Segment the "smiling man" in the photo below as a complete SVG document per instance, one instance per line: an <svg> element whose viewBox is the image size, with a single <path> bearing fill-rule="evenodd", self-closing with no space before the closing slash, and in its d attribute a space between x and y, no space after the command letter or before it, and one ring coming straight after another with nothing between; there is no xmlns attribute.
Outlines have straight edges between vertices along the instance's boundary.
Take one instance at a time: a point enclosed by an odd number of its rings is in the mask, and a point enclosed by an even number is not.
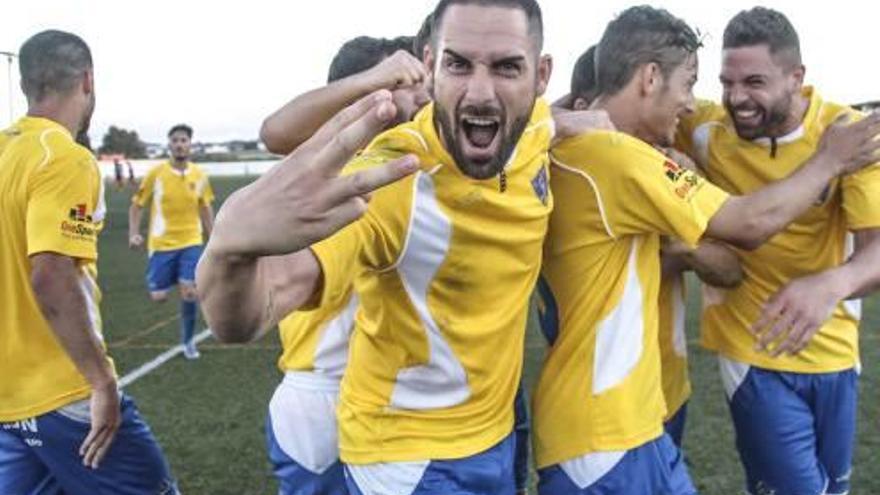
<svg viewBox="0 0 880 495"><path fill-rule="evenodd" d="M351 175L337 177L348 157L397 114L386 92L366 98L333 119L270 173L227 200L197 274L210 326L223 341L250 341L296 308L320 305L339 296L334 289L347 287L354 273L366 272L354 282L363 304L356 319L339 405L340 451L351 492L358 494L513 494L513 403L520 375L528 298L537 277L552 199L547 188L547 154L553 127L548 106L537 99L544 91L552 69L549 57L541 56L542 24L539 6L532 0L443 0L434 11L431 41L424 60L431 71L434 100L411 121L381 134L349 166ZM390 186L374 191L367 206L364 194L391 181Z"/></svg>
<svg viewBox="0 0 880 495"><path fill-rule="evenodd" d="M797 220L759 249L740 253L746 275L743 284L731 291L711 295L703 313L702 344L717 353L737 435L737 447L746 472L748 491L753 494L840 494L848 492L855 435L859 359L858 344L859 303L855 299L869 290L880 269L876 261L880 246L880 167L874 166L856 173L827 180L811 198L812 205ZM805 72L796 30L781 12L759 7L735 15L725 29L722 60L723 105L700 103L695 114L683 120L681 143L701 164L710 180L732 194L748 193L773 181L793 176L809 156L824 146L820 136L842 116L855 116L851 108L822 99L817 90L804 85Z"/></svg>

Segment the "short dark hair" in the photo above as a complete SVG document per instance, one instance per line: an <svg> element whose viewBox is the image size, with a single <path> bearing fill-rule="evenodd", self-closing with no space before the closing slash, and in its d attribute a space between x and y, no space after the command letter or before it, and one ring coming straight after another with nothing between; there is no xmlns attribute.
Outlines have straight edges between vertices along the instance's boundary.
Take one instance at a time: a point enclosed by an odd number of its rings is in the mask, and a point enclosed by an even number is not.
<svg viewBox="0 0 880 495"><path fill-rule="evenodd" d="M403 50L412 53L414 41L413 37L405 36L390 39L360 36L344 43L332 60L328 73L328 83L342 79L372 68L384 59L399 50Z"/></svg>
<svg viewBox="0 0 880 495"><path fill-rule="evenodd" d="M51 93L64 93L72 89L93 66L92 56L88 45L79 37L71 33L57 30L46 30L31 36L19 49L19 62L21 78L21 88L29 100L38 102Z"/></svg>
<svg viewBox="0 0 880 495"><path fill-rule="evenodd" d="M571 80L570 95L572 99L581 98L590 103L595 98L597 90L596 79L596 67L595 60L597 45L592 45L578 58L575 64Z"/></svg>
<svg viewBox="0 0 880 495"><path fill-rule="evenodd" d="M420 60L423 60L424 48L430 43L431 38L433 19L433 12L425 18L418 32L414 38L412 51L414 56Z"/></svg>
<svg viewBox="0 0 880 495"><path fill-rule="evenodd" d="M762 7L755 7L749 10L742 11L732 18L725 28L723 39L723 49L735 48L765 44L767 45L771 55L776 55L783 51L794 65L801 65L801 57L799 39L797 32L785 15L775 10Z"/></svg>
<svg viewBox="0 0 880 495"><path fill-rule="evenodd" d="M440 0L435 9L431 15L431 41L433 46L436 46L436 36L442 23L444 15L447 9L454 5L475 5L487 7L502 7L520 9L525 13L528 23L529 32L535 40L538 54L543 49L543 27L542 12L536 0Z"/></svg>
<svg viewBox="0 0 880 495"><path fill-rule="evenodd" d="M192 139L193 133L193 129L189 125L185 124L176 124L168 131L167 135L169 139L174 133L179 132L183 132L187 135L189 139Z"/></svg>
<svg viewBox="0 0 880 495"><path fill-rule="evenodd" d="M628 84L639 67L649 63L657 63L665 77L667 76L702 45L696 33L682 20L674 16L665 10L644 5L629 8L609 23L597 48L596 63L597 89L599 94L614 95Z"/></svg>

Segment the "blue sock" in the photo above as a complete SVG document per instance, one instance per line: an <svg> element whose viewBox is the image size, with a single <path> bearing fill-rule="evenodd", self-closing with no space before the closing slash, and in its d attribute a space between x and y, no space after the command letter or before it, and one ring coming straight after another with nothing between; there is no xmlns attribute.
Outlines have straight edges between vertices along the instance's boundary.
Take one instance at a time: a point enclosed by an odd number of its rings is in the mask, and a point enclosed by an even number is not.
<svg viewBox="0 0 880 495"><path fill-rule="evenodd" d="M197 311L197 303L194 301L185 301L181 301L181 322L182 340L185 345L192 340L194 334Z"/></svg>

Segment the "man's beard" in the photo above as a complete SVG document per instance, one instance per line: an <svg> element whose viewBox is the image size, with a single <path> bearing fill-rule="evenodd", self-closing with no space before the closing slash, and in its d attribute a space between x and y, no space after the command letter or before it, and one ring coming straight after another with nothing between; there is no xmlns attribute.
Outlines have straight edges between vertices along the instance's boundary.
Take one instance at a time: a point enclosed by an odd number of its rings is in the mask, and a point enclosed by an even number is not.
<svg viewBox="0 0 880 495"><path fill-rule="evenodd" d="M725 106L734 124L738 136L744 139L755 139L763 137L779 137L778 135L790 114L793 100L792 94L779 99L768 108L752 103L748 103L735 107L731 106L728 102L725 102ZM756 126L741 126L734 116L737 109L755 109L759 112L760 118L760 123Z"/></svg>
<svg viewBox="0 0 880 495"><path fill-rule="evenodd" d="M439 128L448 151L459 168L464 174L478 180L484 180L498 175L506 165L528 123L534 103L534 99L528 113L517 117L511 123L509 132L500 136L501 141L497 152L489 161L476 163L466 158L459 142L457 130L450 120L450 114L439 102L435 100L434 124ZM503 133L503 123L507 120L504 110L496 111L492 109L476 109L475 113L485 115L496 115L501 114L501 121L497 132Z"/></svg>

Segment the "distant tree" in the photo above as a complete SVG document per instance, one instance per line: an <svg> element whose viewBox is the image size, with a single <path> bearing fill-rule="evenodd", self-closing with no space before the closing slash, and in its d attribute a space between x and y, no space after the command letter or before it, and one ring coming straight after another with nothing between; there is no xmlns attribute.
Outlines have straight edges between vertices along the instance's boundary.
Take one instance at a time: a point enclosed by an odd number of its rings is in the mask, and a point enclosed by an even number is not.
<svg viewBox="0 0 880 495"><path fill-rule="evenodd" d="M146 158L146 153L145 144L141 141L136 131L130 131L114 126L110 126L103 138L102 144L98 151L101 154L123 154L129 158Z"/></svg>

